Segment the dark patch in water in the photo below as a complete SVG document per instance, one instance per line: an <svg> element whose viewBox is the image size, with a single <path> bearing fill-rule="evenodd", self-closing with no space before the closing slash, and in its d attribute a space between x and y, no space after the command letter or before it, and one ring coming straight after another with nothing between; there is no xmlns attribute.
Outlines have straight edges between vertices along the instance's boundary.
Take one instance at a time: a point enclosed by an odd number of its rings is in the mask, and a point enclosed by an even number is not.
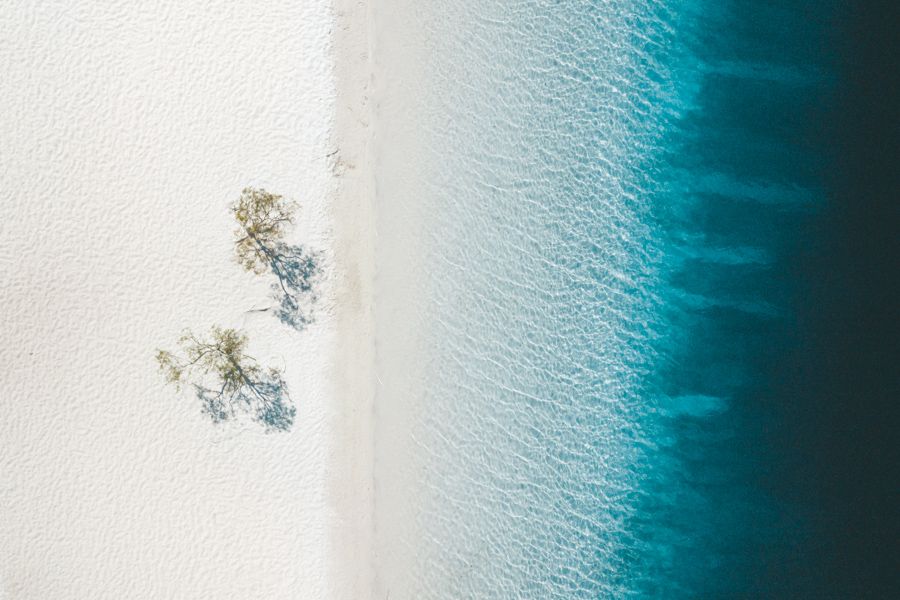
<svg viewBox="0 0 900 600"><path fill-rule="evenodd" d="M697 107L674 124L667 172L680 191L660 195L656 226L667 238L669 270L663 361L651 388L668 399L703 396L727 398L728 411L707 415L679 414L662 421L656 437L672 436L677 443L646 455L647 496L631 526L645 545L632 562L634 576L645 575L638 587L648 596L807 598L890 597L898 593L897 454L898 410L898 227L900 220L898 57L896 27L900 11L894 6L798 2L764 6L757 2L731 2L718 25L704 18L693 53L709 62L780 65L787 70L716 72L703 77ZM759 260L722 260L722 252L754 249ZM684 189L692 198L684 208Z"/></svg>
<svg viewBox="0 0 900 600"><path fill-rule="evenodd" d="M793 448L798 457L785 472L780 488L802 499L810 511L809 520L813 536L807 550L807 562L817 575L817 585L811 589L822 597L886 598L900 595L900 570L898 510L900 499L897 477L900 385L898 338L900 227L900 88L897 25L900 21L900 4L893 2L845 2L838 15L836 34L839 80L832 118L822 127L828 136L827 207L812 228L819 243L808 249L799 249L791 266L798 280L796 309L801 335L800 342L781 370L774 375L780 396L794 400L783 421L779 448Z"/></svg>

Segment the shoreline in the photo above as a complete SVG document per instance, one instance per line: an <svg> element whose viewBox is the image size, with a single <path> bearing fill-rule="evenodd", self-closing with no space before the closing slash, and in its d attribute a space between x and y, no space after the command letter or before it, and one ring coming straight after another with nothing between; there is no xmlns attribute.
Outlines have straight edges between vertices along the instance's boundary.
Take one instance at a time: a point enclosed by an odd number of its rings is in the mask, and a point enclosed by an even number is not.
<svg viewBox="0 0 900 600"><path fill-rule="evenodd" d="M334 512L329 525L329 597L350 599L371 597L374 583L373 552L374 526L374 322L375 224L373 200L374 186L370 154L370 129L369 92L371 83L369 11L366 3L355 0L335 0L332 4L334 28L331 40L335 89L334 117L329 161L334 177L332 196L333 245L335 266L335 303L337 338L331 371L334 407L331 415L332 447L329 460L330 483L328 492Z"/></svg>

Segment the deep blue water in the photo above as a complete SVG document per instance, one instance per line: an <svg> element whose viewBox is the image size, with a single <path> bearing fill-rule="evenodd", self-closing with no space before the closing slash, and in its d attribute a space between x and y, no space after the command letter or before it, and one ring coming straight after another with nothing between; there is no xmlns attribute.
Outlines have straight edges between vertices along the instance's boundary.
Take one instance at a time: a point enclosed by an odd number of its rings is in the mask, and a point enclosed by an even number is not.
<svg viewBox="0 0 900 600"><path fill-rule="evenodd" d="M891 33L838 2L720 0L661 2L540 1L471 3L463 1L430 7L414 16L427 41L422 95L414 104L422 147L418 172L404 160L387 160L380 177L385 202L425 207L412 275L422 282L407 310L419 364L407 400L382 399L386 409L412 413L410 471L384 483L410 517L398 535L417 557L411 584L386 576L383 585L419 598L813 598L877 596L888 590L896 567L895 479L887 475L897 456L891 442L896 421L896 317L890 309L896 182L884 153L895 155L896 109L852 75L864 73L856 53L891 38ZM865 120L882 110L881 129ZM881 138L883 154L866 149Z"/></svg>

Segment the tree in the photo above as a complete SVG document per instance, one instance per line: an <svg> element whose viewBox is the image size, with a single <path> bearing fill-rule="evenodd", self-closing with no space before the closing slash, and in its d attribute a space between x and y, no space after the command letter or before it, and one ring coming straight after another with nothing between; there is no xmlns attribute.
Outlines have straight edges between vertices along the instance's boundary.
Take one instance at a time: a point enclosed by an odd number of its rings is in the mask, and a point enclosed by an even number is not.
<svg viewBox="0 0 900 600"><path fill-rule="evenodd" d="M312 320L306 306L314 301L313 282L319 271L315 256L300 246L290 245L284 242L285 233L294 224L293 217L297 205L263 189L245 188L240 197L230 208L239 226L235 233L235 248L237 261L245 270L261 275L268 271L276 277L271 289L278 306L275 312L281 321L299 330Z"/></svg>
<svg viewBox="0 0 900 600"><path fill-rule="evenodd" d="M203 411L216 423L232 419L240 412L247 413L269 431L286 431L292 426L296 412L280 370L272 368L265 369L252 357L246 353L247 337L240 331L213 326L208 339L197 337L188 329L178 341L182 354L178 355L164 350L157 350L156 359L167 382L179 389L190 384L203 404Z"/></svg>

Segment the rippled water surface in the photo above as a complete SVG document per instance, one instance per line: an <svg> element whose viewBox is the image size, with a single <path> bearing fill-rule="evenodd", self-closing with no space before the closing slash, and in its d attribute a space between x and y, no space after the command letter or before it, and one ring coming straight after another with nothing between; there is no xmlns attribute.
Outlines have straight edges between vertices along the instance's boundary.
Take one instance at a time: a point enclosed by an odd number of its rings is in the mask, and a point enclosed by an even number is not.
<svg viewBox="0 0 900 600"><path fill-rule="evenodd" d="M793 332L790 281L783 261L820 205L822 162L811 120L830 86L829 63L816 51L823 25L792 3L722 2L457 1L442 3L390 4L381 18L415 31L410 47L385 41L375 55L396 66L384 88L381 139L384 157L378 167L381 259L406 258L404 273L381 270L382 299L395 329L381 332L380 360L386 367L379 403L383 425L380 453L406 466L378 471L380 510L395 511L380 521L380 535L400 537L399 550L386 553L382 588L400 598L471 598L721 597L776 589L781 572L791 570L792 546L802 543L804 515L767 480L766 461L778 444L765 434L781 416L766 383ZM414 362L389 358L413 350ZM390 288L403 277L414 284Z"/></svg>

